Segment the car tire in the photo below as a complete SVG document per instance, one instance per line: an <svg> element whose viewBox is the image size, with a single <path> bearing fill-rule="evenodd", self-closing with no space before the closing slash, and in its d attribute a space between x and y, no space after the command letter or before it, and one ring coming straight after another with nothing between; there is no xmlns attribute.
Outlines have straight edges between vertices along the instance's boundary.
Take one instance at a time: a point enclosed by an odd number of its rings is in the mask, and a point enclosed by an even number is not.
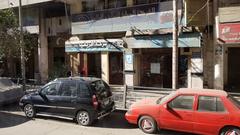
<svg viewBox="0 0 240 135"><path fill-rule="evenodd" d="M157 124L155 120L153 118L149 116L143 116L139 119L138 124L139 128L145 133L152 134L156 133L157 129Z"/></svg>
<svg viewBox="0 0 240 135"><path fill-rule="evenodd" d="M27 104L23 107L25 108L23 109L26 116L26 117L30 118L34 118L36 114L34 107L32 104Z"/></svg>
<svg viewBox="0 0 240 135"><path fill-rule="evenodd" d="M78 124L84 126L88 126L92 124L92 119L90 115L87 111L79 111L77 114L76 121L77 119Z"/></svg>
<svg viewBox="0 0 240 135"><path fill-rule="evenodd" d="M236 135L240 135L240 129L235 127L226 127L228 128L224 128L220 133L220 135L232 135L232 134Z"/></svg>

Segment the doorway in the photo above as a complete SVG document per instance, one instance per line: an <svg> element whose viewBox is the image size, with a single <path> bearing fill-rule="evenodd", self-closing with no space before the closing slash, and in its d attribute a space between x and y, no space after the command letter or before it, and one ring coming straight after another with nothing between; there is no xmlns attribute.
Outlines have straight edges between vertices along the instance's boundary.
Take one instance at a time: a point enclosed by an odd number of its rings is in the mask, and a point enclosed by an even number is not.
<svg viewBox="0 0 240 135"><path fill-rule="evenodd" d="M101 53L88 53L87 55L88 67L87 65L88 69L88 76L90 77L94 77L101 78Z"/></svg>
<svg viewBox="0 0 240 135"><path fill-rule="evenodd" d="M123 85L123 53L121 52L113 52L109 53L109 82L110 84L119 85Z"/></svg>
<svg viewBox="0 0 240 135"><path fill-rule="evenodd" d="M240 92L236 90L240 89L240 61L238 60L237 60L240 56L240 48L236 48L235 46L235 48L231 47L232 48L228 48L228 87L229 91L234 92Z"/></svg>

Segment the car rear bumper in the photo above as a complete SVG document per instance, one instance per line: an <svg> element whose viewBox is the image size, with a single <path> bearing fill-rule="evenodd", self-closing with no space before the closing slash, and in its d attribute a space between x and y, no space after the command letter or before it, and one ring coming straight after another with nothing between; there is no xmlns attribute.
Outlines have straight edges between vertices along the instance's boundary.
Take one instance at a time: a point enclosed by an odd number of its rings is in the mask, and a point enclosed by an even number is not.
<svg viewBox="0 0 240 135"><path fill-rule="evenodd" d="M115 110L115 105L113 101L111 104L112 105L109 105L106 109L102 111L97 114L97 119L100 119L108 115Z"/></svg>
<svg viewBox="0 0 240 135"><path fill-rule="evenodd" d="M125 115L126 120L130 123L133 124L137 124L138 120L138 116L136 115L129 114L128 111Z"/></svg>

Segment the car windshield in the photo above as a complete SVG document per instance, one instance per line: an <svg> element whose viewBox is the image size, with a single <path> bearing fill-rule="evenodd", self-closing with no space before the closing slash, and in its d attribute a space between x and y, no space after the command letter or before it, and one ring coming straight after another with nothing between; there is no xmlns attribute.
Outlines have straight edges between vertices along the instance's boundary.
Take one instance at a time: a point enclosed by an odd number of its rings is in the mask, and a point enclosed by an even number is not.
<svg viewBox="0 0 240 135"><path fill-rule="evenodd" d="M227 95L229 96L227 97L234 105L240 109L240 101L235 98L231 95Z"/></svg>
<svg viewBox="0 0 240 135"><path fill-rule="evenodd" d="M157 100L157 104L161 104L160 105L167 101L168 100L176 95L176 94L175 90L174 92L172 92L168 95L166 95L162 97L161 97Z"/></svg>

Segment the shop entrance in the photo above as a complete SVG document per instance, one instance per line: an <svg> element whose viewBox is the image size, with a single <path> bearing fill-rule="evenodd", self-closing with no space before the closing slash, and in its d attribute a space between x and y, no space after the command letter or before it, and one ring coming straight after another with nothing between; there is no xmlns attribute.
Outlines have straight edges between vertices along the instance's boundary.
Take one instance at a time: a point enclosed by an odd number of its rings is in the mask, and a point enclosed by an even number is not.
<svg viewBox="0 0 240 135"><path fill-rule="evenodd" d="M240 56L240 48L228 48L228 87L229 91L234 92L240 92L239 90L240 88L240 61L238 60L237 60Z"/></svg>
<svg viewBox="0 0 240 135"><path fill-rule="evenodd" d="M109 77L110 75L109 79L109 83L112 84L119 85L123 85L123 53L121 52L112 52L110 53L109 54Z"/></svg>
<svg viewBox="0 0 240 135"><path fill-rule="evenodd" d="M88 73L89 78L90 77L94 77L101 78L101 53L88 53L87 55L88 71L87 69Z"/></svg>
<svg viewBox="0 0 240 135"><path fill-rule="evenodd" d="M141 78L140 85L142 86L151 87L170 88L171 88L172 82L171 84L172 78L172 54L171 56L172 52L171 49L142 49L141 64L140 69Z"/></svg>

